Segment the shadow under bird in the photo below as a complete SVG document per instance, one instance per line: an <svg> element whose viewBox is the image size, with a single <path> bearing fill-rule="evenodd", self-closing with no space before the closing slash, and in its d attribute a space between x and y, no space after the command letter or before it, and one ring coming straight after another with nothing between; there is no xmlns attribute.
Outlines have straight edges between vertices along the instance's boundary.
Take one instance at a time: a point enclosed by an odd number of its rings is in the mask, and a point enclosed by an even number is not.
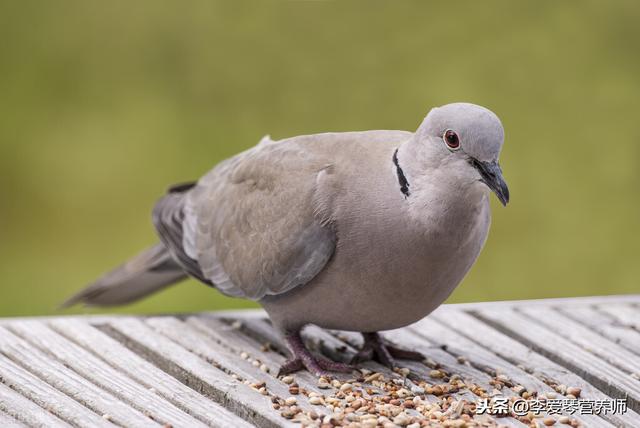
<svg viewBox="0 0 640 428"><path fill-rule="evenodd" d="M321 376L329 371L350 371L352 366L313 355L305 346L299 333L309 323L324 328L362 332L365 342L355 361L374 359L393 368L396 358L423 359L420 353L400 349L382 340L379 331L399 328L420 320L442 304L471 268L486 241L490 223L490 190L506 206L510 197L498 161L505 134L499 118L487 108L465 103L455 103L432 109L415 132L385 130L307 135L274 141L265 136L257 146L220 163L195 183L175 186L154 206L153 221L161 242L126 262L65 302L66 307L77 303L98 306L118 305L131 302L191 276L227 295L259 301L286 342L292 355L281 368L282 374L304 369Z"/></svg>

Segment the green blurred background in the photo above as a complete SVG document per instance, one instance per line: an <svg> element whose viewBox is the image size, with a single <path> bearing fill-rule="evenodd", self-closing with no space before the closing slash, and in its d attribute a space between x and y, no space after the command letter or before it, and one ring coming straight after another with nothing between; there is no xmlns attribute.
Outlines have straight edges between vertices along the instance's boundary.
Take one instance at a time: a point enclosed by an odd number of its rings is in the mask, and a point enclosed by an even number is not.
<svg viewBox="0 0 640 428"><path fill-rule="evenodd" d="M167 185L199 177L219 161L255 144L265 134L280 138L304 133L373 129L415 129L430 107L456 101L468 101L488 106L502 118L508 136L501 162L511 189L512 203L505 210L494 201L494 224L487 246L471 273L449 301L453 302L535 298L638 292L640 241L639 105L640 95L640 2L565 1L346 2L76 1L0 1L0 244L1 316L57 313L56 305L71 293L156 239L150 223L150 209ZM118 311L137 312L193 311L252 306L250 302L229 298L193 281Z"/></svg>

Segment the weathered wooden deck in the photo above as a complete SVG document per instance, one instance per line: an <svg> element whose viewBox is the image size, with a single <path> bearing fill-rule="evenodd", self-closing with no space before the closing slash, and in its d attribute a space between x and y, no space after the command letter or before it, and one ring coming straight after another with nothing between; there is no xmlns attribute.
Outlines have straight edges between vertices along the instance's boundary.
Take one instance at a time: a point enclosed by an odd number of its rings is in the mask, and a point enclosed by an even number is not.
<svg viewBox="0 0 640 428"><path fill-rule="evenodd" d="M328 385L306 373L294 374L294 380L276 378L277 367L284 361L283 345L261 311L209 313L191 315L138 317L72 317L0 320L0 427L20 426L63 426L96 427L106 426L241 427L254 425L265 427L309 425L393 426L391 422L406 426L518 426L571 423L575 426L640 426L640 295L615 297L492 303L444 306L429 317L411 327L385 333L386 337L399 345L424 352L428 359L423 363L403 363L412 373L394 373L373 362L362 365L365 374L341 375ZM586 415L543 414L540 418L476 415L472 408L482 396L550 400L573 397L594 401L626 399L627 412ZM311 327L305 335L319 352L347 361L359 344L359 334L324 331Z"/></svg>

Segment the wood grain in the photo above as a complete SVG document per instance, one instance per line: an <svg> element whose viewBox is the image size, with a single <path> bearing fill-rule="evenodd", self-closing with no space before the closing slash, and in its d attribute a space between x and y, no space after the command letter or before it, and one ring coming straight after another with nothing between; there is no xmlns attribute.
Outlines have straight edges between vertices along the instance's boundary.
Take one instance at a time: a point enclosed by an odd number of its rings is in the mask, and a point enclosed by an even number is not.
<svg viewBox="0 0 640 428"><path fill-rule="evenodd" d="M143 317L123 316L59 317L0 319L0 427L159 427L167 424L176 427L299 427L274 409L272 401L281 402L290 395L289 388L276 373L290 354L278 332L272 327L263 311L229 311L214 313ZM640 295L452 305L445 305L425 319L409 327L382 333L387 340L403 348L420 351L428 358L423 362L398 361L412 371L407 379L371 360L358 366L404 383L407 388L424 379L433 386L440 381L430 375L434 368L459 377L469 386L476 385L491 393L515 398L524 391L552 396L563 386L581 388L580 399L594 400L627 399L629 409L625 414L573 415L587 427L640 426ZM348 363L363 344L360 333L328 331L310 325L302 334L308 347L318 356ZM328 391L319 387L317 378L306 371L292 375L301 390L327 396ZM304 411L328 412L323 406L312 406L305 394L298 394L297 406ZM451 399L474 402L479 398L466 387L452 393ZM336 374L335 378L357 383L360 372ZM498 419L502 426L523 427L523 423L511 417ZM441 398L425 393L424 401L437 404ZM370 384L373 395L386 395L386 391ZM405 410L411 417L419 414L411 408ZM498 375L504 382L497 385Z"/></svg>

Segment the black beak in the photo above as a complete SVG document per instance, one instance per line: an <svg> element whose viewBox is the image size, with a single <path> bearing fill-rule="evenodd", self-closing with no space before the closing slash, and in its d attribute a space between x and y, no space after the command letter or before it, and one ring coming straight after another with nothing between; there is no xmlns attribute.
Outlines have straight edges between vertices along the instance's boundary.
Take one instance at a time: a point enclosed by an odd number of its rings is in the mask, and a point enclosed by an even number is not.
<svg viewBox="0 0 640 428"><path fill-rule="evenodd" d="M481 176L481 181L489 187L496 195L502 204L506 206L509 201L509 189L502 175L502 170L497 162L483 162L472 158L471 161L472 165L477 169Z"/></svg>

